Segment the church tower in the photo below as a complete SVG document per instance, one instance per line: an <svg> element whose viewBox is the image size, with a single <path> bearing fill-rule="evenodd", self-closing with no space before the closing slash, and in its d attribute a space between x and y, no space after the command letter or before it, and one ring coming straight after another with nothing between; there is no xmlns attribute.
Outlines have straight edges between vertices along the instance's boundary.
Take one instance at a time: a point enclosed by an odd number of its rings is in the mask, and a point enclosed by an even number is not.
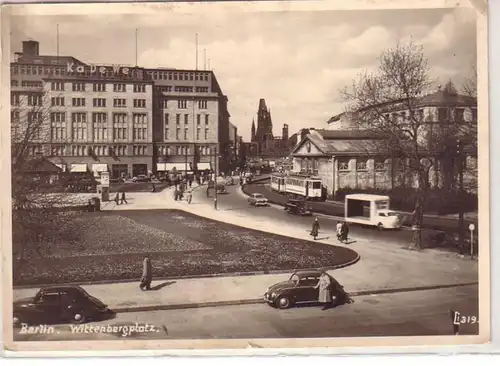
<svg viewBox="0 0 500 366"><path fill-rule="evenodd" d="M255 122L253 118L251 129L251 142L254 142L256 139L256 133Z"/></svg>
<svg viewBox="0 0 500 366"><path fill-rule="evenodd" d="M265 99L261 98L259 101L259 105L257 113L258 123L257 121L256 140L258 141L273 140L272 126L272 122L270 112L266 105Z"/></svg>

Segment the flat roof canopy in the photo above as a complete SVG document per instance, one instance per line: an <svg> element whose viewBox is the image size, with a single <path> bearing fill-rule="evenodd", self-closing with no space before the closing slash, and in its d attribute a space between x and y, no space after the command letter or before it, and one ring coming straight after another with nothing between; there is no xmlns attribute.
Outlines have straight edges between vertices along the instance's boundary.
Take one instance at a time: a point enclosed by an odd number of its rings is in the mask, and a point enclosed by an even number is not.
<svg viewBox="0 0 500 366"><path fill-rule="evenodd" d="M390 198L391 197L382 195L364 194L350 194L345 196L346 199L360 200L367 201L389 200Z"/></svg>

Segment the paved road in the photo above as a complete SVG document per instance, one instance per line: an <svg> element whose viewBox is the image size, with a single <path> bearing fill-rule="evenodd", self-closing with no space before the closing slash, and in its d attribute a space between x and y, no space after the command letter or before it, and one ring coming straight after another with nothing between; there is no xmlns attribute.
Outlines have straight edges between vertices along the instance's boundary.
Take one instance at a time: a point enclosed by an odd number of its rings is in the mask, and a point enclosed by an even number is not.
<svg viewBox="0 0 500 366"><path fill-rule="evenodd" d="M260 220L270 220L274 222L278 225L281 223L293 223L303 228L305 232L310 231L312 223L312 218L307 216L303 217L285 213L282 207L277 206L263 207L255 207L248 204L247 199L239 190L237 186L227 186L228 194L218 194L218 209L230 212L244 212L251 215ZM377 240L383 240L390 244L402 246L409 244L413 233L409 230L381 231L374 227L363 227L355 225L350 225L350 240L377 238ZM330 237L335 235L336 220L327 216L323 216L319 219L321 227L319 237L324 239L325 235ZM196 199L208 204L213 204L213 197L206 197L206 189L200 188L201 190L195 193ZM433 240L435 232L424 232L425 245L429 246Z"/></svg>
<svg viewBox="0 0 500 366"><path fill-rule="evenodd" d="M153 331L131 334L128 338L137 339L254 338L333 337L389 336L452 335L452 324L449 312L451 308L464 315L477 316L478 306L477 286L469 286L446 289L368 296L354 298L355 303L324 311L317 306L294 308L286 310L279 310L264 304L130 313L118 313L115 319L91 323L95 326L107 326L132 325L136 322L143 326L147 324L155 327ZM68 325L58 325L53 335L37 335L21 334L15 329L15 340L41 340L124 339L119 332L115 334L90 334L71 332ZM460 326L460 334L478 334L478 324Z"/></svg>

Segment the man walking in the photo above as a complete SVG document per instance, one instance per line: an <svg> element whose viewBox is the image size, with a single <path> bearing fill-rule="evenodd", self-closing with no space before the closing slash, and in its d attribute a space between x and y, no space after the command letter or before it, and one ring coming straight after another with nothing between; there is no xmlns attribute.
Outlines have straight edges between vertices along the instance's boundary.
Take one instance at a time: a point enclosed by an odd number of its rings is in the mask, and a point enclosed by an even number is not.
<svg viewBox="0 0 500 366"><path fill-rule="evenodd" d="M127 204L129 203L127 202L124 190L121 195L121 204L123 204L125 202Z"/></svg>
<svg viewBox="0 0 500 366"><path fill-rule="evenodd" d="M152 281L152 267L151 262L149 256L146 255L143 262L143 272L142 274L140 286L139 286L141 290L151 290L150 286Z"/></svg>
<svg viewBox="0 0 500 366"><path fill-rule="evenodd" d="M119 205L120 203L119 193L117 192L115 196L114 202L115 200L116 205Z"/></svg>
<svg viewBox="0 0 500 366"><path fill-rule="evenodd" d="M318 218L315 218L312 226L312 230L310 235L312 235L315 241L316 239L317 241L317 237L319 233L320 226L318 220Z"/></svg>

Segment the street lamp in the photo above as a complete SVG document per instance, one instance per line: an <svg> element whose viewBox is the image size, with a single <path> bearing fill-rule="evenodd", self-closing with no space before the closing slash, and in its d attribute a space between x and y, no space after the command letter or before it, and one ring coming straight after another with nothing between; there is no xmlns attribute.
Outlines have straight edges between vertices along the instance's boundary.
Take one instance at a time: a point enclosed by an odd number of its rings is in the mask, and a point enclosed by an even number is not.
<svg viewBox="0 0 500 366"><path fill-rule="evenodd" d="M217 204L217 200L218 196L217 192L217 188L218 166L218 144L214 147L213 152L214 150L214 166L215 164L214 173L214 207L216 210L218 209Z"/></svg>

